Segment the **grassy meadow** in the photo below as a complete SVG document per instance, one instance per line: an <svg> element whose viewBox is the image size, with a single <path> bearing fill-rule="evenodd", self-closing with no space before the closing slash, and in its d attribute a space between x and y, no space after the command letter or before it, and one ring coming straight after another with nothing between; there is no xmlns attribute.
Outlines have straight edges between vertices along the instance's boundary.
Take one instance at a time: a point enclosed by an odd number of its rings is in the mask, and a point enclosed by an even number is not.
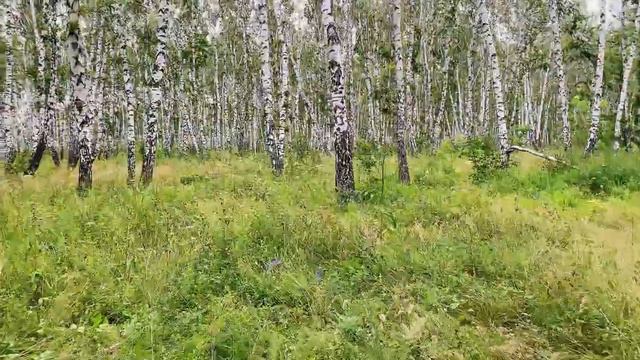
<svg viewBox="0 0 640 360"><path fill-rule="evenodd" d="M526 155L516 155L517 166L475 181L473 164L452 151L409 159L413 184L404 187L397 182L394 156L387 157L383 189L380 164L361 165L363 159L355 160L358 199L341 206L333 189L333 159L317 155L289 161L283 178L272 177L266 157L215 153L207 158L161 158L151 188L134 191L126 187L126 159L120 158L95 162L94 189L83 199L76 195L77 172L54 168L48 159L34 178L0 175L0 359L558 359L640 359L640 168L636 154L603 155L587 160L577 160L578 170L556 169Z"/></svg>

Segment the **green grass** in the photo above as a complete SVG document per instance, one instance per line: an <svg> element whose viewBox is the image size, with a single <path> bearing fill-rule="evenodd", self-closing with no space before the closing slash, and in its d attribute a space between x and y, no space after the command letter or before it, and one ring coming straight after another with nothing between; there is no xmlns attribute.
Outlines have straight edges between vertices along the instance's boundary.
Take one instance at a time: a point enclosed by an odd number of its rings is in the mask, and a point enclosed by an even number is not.
<svg viewBox="0 0 640 360"><path fill-rule="evenodd" d="M528 158L519 155L519 170L511 169L478 186L469 180L472 165L447 153L410 159L414 184L402 187L396 180L393 155L388 160L383 192L378 167L356 176L361 195L357 201L340 207L333 189L333 164L329 157L290 163L283 179L272 178L266 158L221 153L205 161L193 159L161 159L152 187L138 192L125 188L126 170L124 158L95 164L94 190L85 198L76 197L76 174L45 164L35 178L0 177L0 358L51 359L285 359L640 359L640 252L639 248L640 196L630 184L636 173L619 171L605 191L593 193L577 180L601 166L602 158L592 159L575 171L549 172ZM624 154L608 160L610 167L627 169L637 158Z"/></svg>

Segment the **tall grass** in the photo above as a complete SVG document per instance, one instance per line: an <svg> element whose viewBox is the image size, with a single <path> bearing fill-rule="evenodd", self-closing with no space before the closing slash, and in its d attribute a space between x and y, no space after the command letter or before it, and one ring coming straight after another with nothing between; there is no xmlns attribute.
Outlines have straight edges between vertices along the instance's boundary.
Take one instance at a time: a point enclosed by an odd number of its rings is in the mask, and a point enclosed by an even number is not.
<svg viewBox="0 0 640 360"><path fill-rule="evenodd" d="M449 152L410 160L415 182L408 187L397 183L393 156L385 159L384 193L379 168L358 173L360 199L341 207L334 194L331 158L305 158L290 163L283 179L272 178L265 158L216 153L208 160L162 159L153 187L140 191L127 189L125 159L96 163L94 189L82 200L75 195L75 175L46 163L36 178L0 178L0 357L51 359L243 359L247 358L336 359L635 359L640 357L639 274L638 225L640 203L630 157L592 159L575 171L555 171L535 165L525 172L528 159L520 158L520 171L510 169L477 186L470 179L472 165ZM583 175L607 173L606 191L592 192Z"/></svg>

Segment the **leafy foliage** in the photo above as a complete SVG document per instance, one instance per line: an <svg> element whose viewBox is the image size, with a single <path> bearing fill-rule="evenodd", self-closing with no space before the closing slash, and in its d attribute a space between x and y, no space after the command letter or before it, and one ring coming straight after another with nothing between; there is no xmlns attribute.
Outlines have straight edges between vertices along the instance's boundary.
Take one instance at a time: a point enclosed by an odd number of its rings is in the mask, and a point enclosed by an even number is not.
<svg viewBox="0 0 640 360"><path fill-rule="evenodd" d="M461 155L469 159L473 165L473 173L470 175L474 183L478 184L486 182L502 169L500 155L496 149L492 139L486 137L484 138L471 138L458 145L460 150Z"/></svg>

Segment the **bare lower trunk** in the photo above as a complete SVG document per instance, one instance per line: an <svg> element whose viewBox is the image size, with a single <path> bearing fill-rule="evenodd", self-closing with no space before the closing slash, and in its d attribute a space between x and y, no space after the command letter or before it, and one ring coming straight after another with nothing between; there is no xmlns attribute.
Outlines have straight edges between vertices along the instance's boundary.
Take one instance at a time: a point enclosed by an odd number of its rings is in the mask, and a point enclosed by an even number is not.
<svg viewBox="0 0 640 360"><path fill-rule="evenodd" d="M18 13L17 14L16 5L14 0L8 0L5 9L5 30L3 35L6 36L5 47L5 77L4 92L2 95L2 108L0 108L0 160L6 161L6 170L11 172L13 162L16 156L17 150L17 144L12 132L15 126L16 98L14 97L15 77L14 71L15 67L15 61L13 49L13 37L15 32Z"/></svg>
<svg viewBox="0 0 640 360"><path fill-rule="evenodd" d="M126 133L127 155L127 183L129 186L133 186L135 182L136 152L135 149L135 111L136 101L134 91L133 77L131 72L127 50L129 39L129 29L125 29L126 24L121 24L123 33L121 36L120 53L122 60L122 66L124 85L124 89L126 101ZM124 16L124 14L120 14L120 16Z"/></svg>
<svg viewBox="0 0 640 360"><path fill-rule="evenodd" d="M443 131L442 129L443 125L446 121L446 100L448 96L448 81L450 59L449 54L449 48L447 43L444 50L444 63L442 68L443 76L443 83L441 89L441 96L436 116L434 120L433 135L433 140L434 148L437 149L439 148L443 137Z"/></svg>
<svg viewBox="0 0 640 360"><path fill-rule="evenodd" d="M541 92L540 104L537 110L537 114L535 130L535 142L538 147L542 147L542 122L543 118L542 117L544 110L545 106L546 94L548 83L549 68L547 68L544 74ZM566 147L567 142L564 142ZM564 137L563 140L567 140Z"/></svg>
<svg viewBox="0 0 640 360"><path fill-rule="evenodd" d="M256 0L259 26L259 36L261 60L261 75L263 96L265 127L266 148L271 160L272 169L277 175L278 161L276 151L276 133L273 114L273 85L271 65L271 52L269 26L268 17L267 0Z"/></svg>
<svg viewBox="0 0 640 360"><path fill-rule="evenodd" d="M402 46L401 21L401 0L394 0L392 6L393 10L392 21L393 28L392 35L393 48L396 65L395 76L397 92L398 92L397 105L396 134L398 163L399 168L398 172L400 181L405 184L410 183L410 178L405 141L405 105L406 101L405 96L404 73Z"/></svg>
<svg viewBox="0 0 640 360"><path fill-rule="evenodd" d="M285 163L285 133L284 129L288 122L290 110L289 66L289 26L288 19L283 2L283 0L275 0L274 5L276 12L277 32L279 40L281 44L280 73L280 88L279 121L277 127L277 133L275 151L276 165L273 169L277 175L283 174Z"/></svg>
<svg viewBox="0 0 640 360"><path fill-rule="evenodd" d="M374 103L374 98L373 100L374 93L372 83L370 67L371 69L371 60L367 57L365 60L364 70L365 84L367 91L367 106L369 122L368 127L367 134L368 140L374 143L377 141L376 124L375 118L376 118Z"/></svg>
<svg viewBox="0 0 640 360"><path fill-rule="evenodd" d="M558 93L560 104L560 108L562 124L562 133L563 145L566 151L571 147L571 131L568 116L568 111L569 107L565 72L564 68L564 64L560 30L557 11L557 0L549 0L549 14L550 18L553 38L552 45L552 52L558 84Z"/></svg>
<svg viewBox="0 0 640 360"><path fill-rule="evenodd" d="M625 110L625 106L627 102L629 82L635 59L637 50L637 42L636 38L640 35L640 5L636 5L636 10L634 22L635 26L635 31L631 37L631 41L627 50L627 55L624 62L622 83L615 121L614 128L614 143L613 147L615 152L619 151L622 134L622 128L621 123ZM626 2L630 5L630 1Z"/></svg>
<svg viewBox="0 0 640 360"><path fill-rule="evenodd" d="M162 101L162 86L165 74L165 70L167 65L167 36L169 17L169 5L168 0L162 0L159 9L160 16L158 26L156 32L156 36L158 41L152 75L150 83L151 91L151 101L146 121L145 148L144 157L142 167L142 184L146 186L150 184L152 180L156 157L156 146L158 135L157 125Z"/></svg>
<svg viewBox="0 0 640 360"><path fill-rule="evenodd" d="M598 42L598 51L596 67L593 83L592 90L593 95L591 111L591 125L589 131L589 135L585 149L585 154L591 154L595 149L598 139L600 123L601 107L601 102L603 91L603 78L605 54L606 42L606 26L605 22L606 18L606 0L601 0L600 23Z"/></svg>
<svg viewBox="0 0 640 360"><path fill-rule="evenodd" d="M505 107L500 64L497 53L493 33L493 23L488 9L485 0L480 0L480 5L479 9L481 16L481 26L488 54L489 64L492 75L492 84L494 95L497 120L498 130L498 138L500 149L502 166L507 166L509 161L509 152L508 154L509 145L507 123L505 113Z"/></svg>
<svg viewBox="0 0 640 360"><path fill-rule="evenodd" d="M338 192L342 195L351 195L355 190L355 184L353 172L352 157L352 140L350 132L350 124L349 120L346 116L345 104L344 75L342 68L342 54L341 43L337 27L334 20L332 12L332 0L323 0L321 8L322 14L322 20L326 35L329 67L331 82L331 90L330 107L333 111L334 123L334 127L335 175L335 185Z"/></svg>
<svg viewBox="0 0 640 360"><path fill-rule="evenodd" d="M87 77L85 72L85 68L87 56L80 32L79 22L80 14L80 7L79 0L67 0L69 11L69 28L68 41L69 45L68 50L72 76L71 80L73 88L73 103L75 106L74 118L78 154L79 160L79 169L78 192L83 192L90 189L92 185L92 165L93 161L92 150L92 139L90 129L92 118L92 114L87 108L87 98L88 94Z"/></svg>

